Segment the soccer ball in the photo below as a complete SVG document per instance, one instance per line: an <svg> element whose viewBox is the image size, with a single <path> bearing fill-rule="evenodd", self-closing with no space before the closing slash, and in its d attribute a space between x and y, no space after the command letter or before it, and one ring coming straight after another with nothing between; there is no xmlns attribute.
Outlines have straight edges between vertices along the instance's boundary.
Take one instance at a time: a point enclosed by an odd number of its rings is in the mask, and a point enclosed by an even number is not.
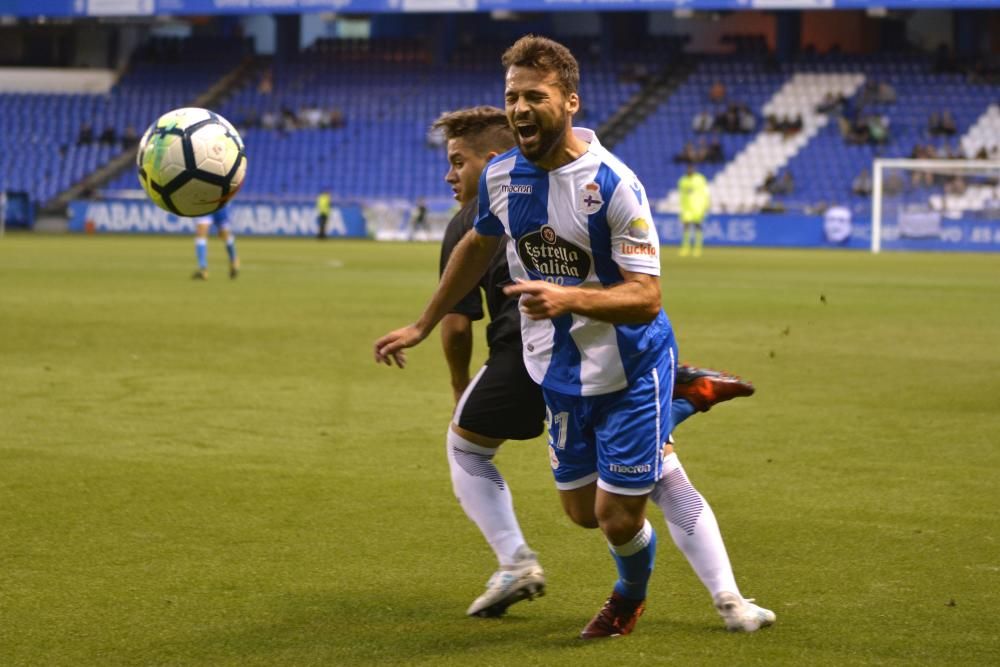
<svg viewBox="0 0 1000 667"><path fill-rule="evenodd" d="M247 161L243 141L233 126L219 114L200 108L180 108L162 115L141 137L136 160L139 181L147 194L156 205L177 215L193 217L208 215L223 207L239 190L244 180Z"/></svg>

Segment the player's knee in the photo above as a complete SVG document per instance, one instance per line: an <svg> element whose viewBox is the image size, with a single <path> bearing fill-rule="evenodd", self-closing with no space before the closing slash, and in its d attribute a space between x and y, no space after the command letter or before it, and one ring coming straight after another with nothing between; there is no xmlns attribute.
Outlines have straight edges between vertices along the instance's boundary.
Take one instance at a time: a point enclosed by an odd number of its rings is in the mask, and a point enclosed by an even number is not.
<svg viewBox="0 0 1000 667"><path fill-rule="evenodd" d="M622 544L630 540L642 529L645 519L641 506L634 508L629 506L604 504L597 508L596 517L602 531L612 544Z"/></svg>
<svg viewBox="0 0 1000 667"><path fill-rule="evenodd" d="M643 528L644 522L644 518L640 517L617 517L610 520L600 522L601 531L612 544L624 544L630 541Z"/></svg>
<svg viewBox="0 0 1000 667"><path fill-rule="evenodd" d="M566 515L577 525L589 529L595 529L599 527L599 522L594 511L593 505L585 503L568 502L564 498L563 508Z"/></svg>
<svg viewBox="0 0 1000 667"><path fill-rule="evenodd" d="M570 519L577 525L587 529L595 529L600 527L600 524L593 512L588 514L586 511L575 511L567 508L566 512Z"/></svg>

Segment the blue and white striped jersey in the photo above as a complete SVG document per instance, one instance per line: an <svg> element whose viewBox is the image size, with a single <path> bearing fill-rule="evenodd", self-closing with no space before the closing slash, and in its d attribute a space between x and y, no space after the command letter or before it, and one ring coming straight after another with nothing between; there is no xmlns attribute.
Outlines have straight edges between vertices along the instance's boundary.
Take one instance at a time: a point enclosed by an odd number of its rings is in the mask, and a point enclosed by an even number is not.
<svg viewBox="0 0 1000 667"><path fill-rule="evenodd" d="M480 178L479 213L474 227L481 235L509 235L513 241L506 248L513 279L544 280L565 285L600 288L622 282L620 269L658 276L660 272L658 238L644 190L634 173L600 144L591 129L573 128L578 137L589 144L588 151L573 162L552 171L543 170L523 157L517 147L493 159ZM616 325L573 314L539 322L521 317L525 364L531 377L545 388L572 395L592 396L618 391L649 370L672 345L671 324L662 310L652 323L637 325Z"/></svg>

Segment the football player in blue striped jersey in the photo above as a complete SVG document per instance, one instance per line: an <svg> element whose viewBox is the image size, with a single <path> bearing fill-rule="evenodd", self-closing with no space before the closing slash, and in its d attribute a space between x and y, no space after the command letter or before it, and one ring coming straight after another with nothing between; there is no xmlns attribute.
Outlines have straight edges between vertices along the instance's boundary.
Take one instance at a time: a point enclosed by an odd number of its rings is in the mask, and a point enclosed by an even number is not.
<svg viewBox="0 0 1000 667"><path fill-rule="evenodd" d="M649 494L664 509L670 532L710 591L729 629L751 631L774 622L774 615L739 595L713 513L687 477L668 441L676 421L671 404L678 352L670 323L660 305L659 245L645 193L635 174L601 146L592 131L572 127L572 116L578 109L579 66L566 48L550 40L528 36L518 41L504 56L506 113L518 146L492 160L481 175L476 226L456 247L438 288L418 322L380 338L375 347L377 362L404 364L403 349L419 343L462 296L475 286L506 235L512 240L505 247L511 274L517 282L505 291L520 298L523 358L530 377L541 385L547 407L551 462L565 512L579 526L602 529L620 575L606 604L580 634L584 639L629 634L643 610L657 539L644 511Z"/></svg>

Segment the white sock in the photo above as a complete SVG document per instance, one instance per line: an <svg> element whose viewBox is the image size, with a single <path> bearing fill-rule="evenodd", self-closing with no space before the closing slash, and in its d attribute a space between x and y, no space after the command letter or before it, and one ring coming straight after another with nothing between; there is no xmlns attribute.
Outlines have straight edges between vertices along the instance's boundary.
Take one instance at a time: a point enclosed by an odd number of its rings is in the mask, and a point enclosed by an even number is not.
<svg viewBox="0 0 1000 667"><path fill-rule="evenodd" d="M663 466L664 474L654 488L651 497L662 510L674 542L683 553L699 578L714 598L720 592L727 591L740 595L716 518L711 508L701 495L691 484L676 454L672 453L664 459Z"/></svg>
<svg viewBox="0 0 1000 667"><path fill-rule="evenodd" d="M508 485L492 461L497 449L479 446L463 438L449 428L447 438L447 454L454 492L467 516L477 525L495 553L501 566L512 565L517 561L515 554L525 541L514 512L512 496Z"/></svg>

